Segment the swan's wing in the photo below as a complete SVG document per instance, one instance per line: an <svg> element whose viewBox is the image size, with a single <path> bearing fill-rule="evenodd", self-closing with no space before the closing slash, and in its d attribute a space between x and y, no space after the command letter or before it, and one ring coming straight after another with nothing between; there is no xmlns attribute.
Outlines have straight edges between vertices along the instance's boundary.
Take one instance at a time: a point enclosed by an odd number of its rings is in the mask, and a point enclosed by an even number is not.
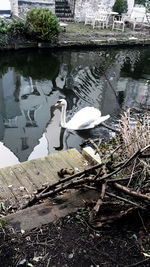
<svg viewBox="0 0 150 267"><path fill-rule="evenodd" d="M106 120L101 117L101 112L97 109L93 107L85 107L75 114L73 117L66 125L67 128L75 130L87 129L92 128L99 124L100 122Z"/></svg>
<svg viewBox="0 0 150 267"><path fill-rule="evenodd" d="M110 115L105 115L107 116L102 116L100 117L96 120L92 120L87 123L86 122L79 126L81 127L77 129L80 130L85 129L89 129L93 128L101 123L106 120L110 118Z"/></svg>
<svg viewBox="0 0 150 267"><path fill-rule="evenodd" d="M98 120L97 118L97 121L94 121L93 125L92 129L93 128L97 125L98 125L104 121L110 118L110 115L109 114L105 116L101 116Z"/></svg>

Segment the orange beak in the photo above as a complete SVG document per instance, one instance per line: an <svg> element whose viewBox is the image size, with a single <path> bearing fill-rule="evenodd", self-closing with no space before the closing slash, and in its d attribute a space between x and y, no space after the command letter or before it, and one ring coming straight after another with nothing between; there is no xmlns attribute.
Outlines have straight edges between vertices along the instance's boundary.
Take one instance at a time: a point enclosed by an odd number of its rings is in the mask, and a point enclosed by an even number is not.
<svg viewBox="0 0 150 267"><path fill-rule="evenodd" d="M57 106L61 104L61 102L60 101L56 101L58 102L54 105Z"/></svg>

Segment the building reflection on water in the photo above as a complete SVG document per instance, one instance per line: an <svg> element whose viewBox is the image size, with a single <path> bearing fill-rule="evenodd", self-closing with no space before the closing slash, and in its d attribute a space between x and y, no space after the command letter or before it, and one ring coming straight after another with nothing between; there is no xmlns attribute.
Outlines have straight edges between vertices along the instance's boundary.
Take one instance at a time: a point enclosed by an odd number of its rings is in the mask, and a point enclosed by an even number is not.
<svg viewBox="0 0 150 267"><path fill-rule="evenodd" d="M150 63L145 67L146 56L144 50L130 50L94 51L65 51L58 52L53 56L46 52L30 53L22 52L20 57L11 56L11 60L6 56L0 66L2 70L0 81L0 149L1 152L0 167L17 163L19 161L23 161L47 155L55 152L59 150L74 147L78 148L83 139L90 137L109 135L105 129L97 128L93 130L80 133L67 130L63 132L60 127L60 110L53 109L57 99L64 97L68 102L68 111L67 115L68 119L77 111L81 108L87 105L101 109L103 115L110 113L111 117L110 124L116 123L122 108L133 107L137 108L150 106L150 85L146 82L150 77ZM137 77L136 74L141 67L140 60L145 72Z"/></svg>

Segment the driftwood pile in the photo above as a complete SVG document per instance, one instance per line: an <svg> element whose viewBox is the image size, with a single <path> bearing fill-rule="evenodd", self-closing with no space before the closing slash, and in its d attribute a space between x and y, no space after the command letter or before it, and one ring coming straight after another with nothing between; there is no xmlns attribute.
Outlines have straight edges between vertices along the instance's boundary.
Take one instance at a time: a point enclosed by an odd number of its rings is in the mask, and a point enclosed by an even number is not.
<svg viewBox="0 0 150 267"><path fill-rule="evenodd" d="M59 172L61 179L56 183L41 189L37 193L23 208L30 206L42 199L53 196L65 190L74 188L79 189L79 188L91 190L95 190L99 192L99 197L96 203L93 204L90 210L89 222L95 227L101 227L101 226L115 221L136 211L144 211L149 212L150 200L150 133L149 118L145 115L140 122L132 123L130 113L129 111L122 116L120 127L120 133L112 140L106 144L102 143L100 139L91 140L89 139L84 142L89 144L101 155L102 163L80 172L75 173L71 170L64 169Z"/></svg>

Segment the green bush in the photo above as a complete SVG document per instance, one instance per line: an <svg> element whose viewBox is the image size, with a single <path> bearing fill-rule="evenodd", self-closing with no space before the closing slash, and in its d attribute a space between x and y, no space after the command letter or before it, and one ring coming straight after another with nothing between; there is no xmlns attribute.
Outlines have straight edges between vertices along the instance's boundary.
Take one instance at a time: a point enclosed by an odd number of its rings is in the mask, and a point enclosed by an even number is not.
<svg viewBox="0 0 150 267"><path fill-rule="evenodd" d="M9 39L7 35L8 34L0 33L0 47L6 47L9 43ZM1 75L1 70L0 73Z"/></svg>
<svg viewBox="0 0 150 267"><path fill-rule="evenodd" d="M60 31L60 29L59 22L57 18L49 9L45 8L34 8L30 10L29 10L27 14L26 20L26 24L28 28L29 33L35 38L38 40L43 41L45 41L54 42L58 35Z"/></svg>
<svg viewBox="0 0 150 267"><path fill-rule="evenodd" d="M135 0L135 4L137 4L146 5L144 4L148 1L142 0Z"/></svg>
<svg viewBox="0 0 150 267"><path fill-rule="evenodd" d="M5 34L7 31L7 25L5 21L3 20L5 19L0 19L0 33Z"/></svg>
<svg viewBox="0 0 150 267"><path fill-rule="evenodd" d="M26 24L24 20L17 18L19 19L14 19L7 27L7 31L9 35L10 33L10 35L15 37L16 36L23 36L25 35L27 30L26 28Z"/></svg>
<svg viewBox="0 0 150 267"><path fill-rule="evenodd" d="M118 12L119 14L126 13L128 8L127 5L127 0L116 0L114 5L112 9L113 9L114 12Z"/></svg>

